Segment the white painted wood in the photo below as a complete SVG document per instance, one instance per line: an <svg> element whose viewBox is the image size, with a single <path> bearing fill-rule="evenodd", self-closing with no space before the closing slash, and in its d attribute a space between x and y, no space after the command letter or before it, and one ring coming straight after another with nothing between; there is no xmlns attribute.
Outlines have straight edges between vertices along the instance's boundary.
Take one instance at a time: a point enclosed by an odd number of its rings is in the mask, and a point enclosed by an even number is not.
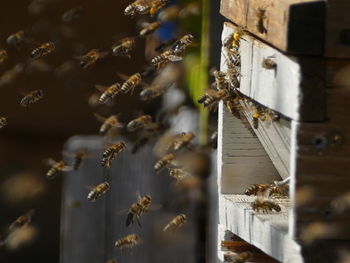
<svg viewBox="0 0 350 263"><path fill-rule="evenodd" d="M250 206L250 203L256 198L243 195L223 195L221 201L226 200L224 204L227 212L227 223L223 228L230 231L263 251L267 254L283 262L302 262L300 258L295 253L299 246L292 240L288 234L288 216L290 208L290 205L288 201L277 201L283 210L279 213L273 212L266 214L254 212ZM292 257L294 261L289 261Z"/></svg>
<svg viewBox="0 0 350 263"><path fill-rule="evenodd" d="M241 58L241 83L240 90L244 95L248 96L263 105L280 113L289 118L296 120L300 120L300 99L302 95L300 87L301 77L300 67L295 58L291 56L285 56L280 52L246 35L241 42L240 50ZM262 67L263 58L273 57L277 64L277 70L266 69ZM225 22L222 38L223 40L235 30Z"/></svg>

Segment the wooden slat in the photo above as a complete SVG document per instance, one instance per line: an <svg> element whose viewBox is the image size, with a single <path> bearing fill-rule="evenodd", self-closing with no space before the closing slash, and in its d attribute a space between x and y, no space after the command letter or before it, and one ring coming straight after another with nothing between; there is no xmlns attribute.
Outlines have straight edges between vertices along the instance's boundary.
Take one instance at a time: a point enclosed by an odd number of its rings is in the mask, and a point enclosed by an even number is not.
<svg viewBox="0 0 350 263"><path fill-rule="evenodd" d="M318 0L273 0L269 1L251 0L221 0L221 14L235 23L240 26L246 27L248 31L281 50L286 52L302 54L323 55L325 23L325 2ZM261 33L257 27L258 19L256 13L258 8L266 8L266 19L264 19L264 26L267 33Z"/></svg>
<svg viewBox="0 0 350 263"><path fill-rule="evenodd" d="M306 58L287 56L250 36L244 36L245 41L241 41L240 53L241 57L241 78L240 91L245 95L265 106L278 112L291 119L301 121L321 121L325 120L325 101L326 87L324 78L326 66L325 60L320 58ZM277 64L277 70L266 69L262 67L263 58L272 57ZM237 29L232 23L225 23L222 38L224 40L229 35ZM223 56L222 66L225 70L225 56ZM333 77L329 75L329 80Z"/></svg>

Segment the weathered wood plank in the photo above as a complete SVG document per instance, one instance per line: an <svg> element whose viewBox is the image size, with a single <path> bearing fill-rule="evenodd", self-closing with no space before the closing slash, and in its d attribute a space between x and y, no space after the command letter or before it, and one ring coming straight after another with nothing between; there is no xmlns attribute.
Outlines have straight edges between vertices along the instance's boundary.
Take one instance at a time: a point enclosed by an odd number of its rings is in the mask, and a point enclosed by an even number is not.
<svg viewBox="0 0 350 263"><path fill-rule="evenodd" d="M265 106L278 112L291 119L301 121L321 121L325 120L325 98L326 92L325 77L326 63L324 59L320 58L307 58L287 56L250 36L244 36L245 41L241 41L240 51L241 59L241 75L240 91L245 95ZM222 38L223 40L237 29L232 23L225 23ZM277 64L277 69L267 69L263 68L262 63L265 58L272 58ZM225 68L225 56L223 56L222 68ZM329 80L333 77L329 75Z"/></svg>
<svg viewBox="0 0 350 263"><path fill-rule="evenodd" d="M323 51L325 31L325 19L326 10L325 1L315 0L274 0L263 2L259 0L221 0L221 14L236 24L247 28L247 30L262 39L281 50L286 52L302 54L322 55ZM263 28L258 27L259 19L257 15L257 11L260 7L266 10L265 15L267 17L263 19Z"/></svg>

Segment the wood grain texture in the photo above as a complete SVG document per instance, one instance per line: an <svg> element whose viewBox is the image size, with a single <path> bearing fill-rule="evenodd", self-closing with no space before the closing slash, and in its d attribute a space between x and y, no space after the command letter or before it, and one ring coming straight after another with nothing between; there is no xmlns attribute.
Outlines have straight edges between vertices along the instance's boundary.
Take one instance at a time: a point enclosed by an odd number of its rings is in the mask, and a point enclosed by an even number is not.
<svg viewBox="0 0 350 263"><path fill-rule="evenodd" d="M244 40L241 41L240 51L241 57L241 80L240 91L245 95L251 98L264 106L274 110L293 120L304 121L321 121L325 120L325 112L326 108L325 104L326 84L325 77L326 63L324 59L318 58L305 58L301 57L287 56L250 36L244 36ZM277 69L267 69L263 68L262 63L265 58L272 58L277 64ZM233 24L227 22L224 26L223 35L223 40L237 29ZM329 75L329 79L333 78ZM223 60L226 60L224 55Z"/></svg>
<svg viewBox="0 0 350 263"><path fill-rule="evenodd" d="M221 0L221 14L236 24L240 26L246 27L248 31L266 41L270 44L285 52L303 54L322 55L323 51L325 31L325 16L326 12L325 1L315 0L272 0L268 1L252 0ZM266 9L266 17L263 22L266 32L262 33L257 26L258 20L257 11L260 7Z"/></svg>

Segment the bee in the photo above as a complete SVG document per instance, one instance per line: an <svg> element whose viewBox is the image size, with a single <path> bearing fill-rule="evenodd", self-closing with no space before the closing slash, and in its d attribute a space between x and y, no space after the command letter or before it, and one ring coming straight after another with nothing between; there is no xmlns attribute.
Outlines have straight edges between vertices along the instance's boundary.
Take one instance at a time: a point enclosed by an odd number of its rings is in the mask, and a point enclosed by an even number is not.
<svg viewBox="0 0 350 263"><path fill-rule="evenodd" d="M263 34L267 33L267 30L264 25L264 19L266 19L267 18L266 13L266 9L261 7L256 10L256 16L258 20L257 24L256 25L257 29L259 33Z"/></svg>
<svg viewBox="0 0 350 263"><path fill-rule="evenodd" d="M104 123L101 126L99 131L100 135L104 135L110 131L110 130L115 128L120 129L124 127L124 125L123 124L119 122L118 117L117 115L112 115L107 118L105 118L97 114L94 114L96 118L102 122Z"/></svg>
<svg viewBox="0 0 350 263"><path fill-rule="evenodd" d="M322 222L316 222L318 221L310 223L301 229L300 238L301 240L303 245L310 245L317 240L321 239L325 240L330 239L334 239L334 234L335 236L338 232L339 234L339 229L337 225L327 222L328 223Z"/></svg>
<svg viewBox="0 0 350 263"><path fill-rule="evenodd" d="M34 59L38 59L43 57L53 52L55 48L55 44L52 42L47 42L34 49L31 53L31 57Z"/></svg>
<svg viewBox="0 0 350 263"><path fill-rule="evenodd" d="M144 128L152 122L152 117L149 115L143 115L131 121L127 124L127 130L130 132L134 132L140 129L142 129Z"/></svg>
<svg viewBox="0 0 350 263"><path fill-rule="evenodd" d="M16 79L23 70L24 69L24 65L22 63L18 63L11 69L6 71L1 75L0 80L0 87L4 85L10 84L16 80Z"/></svg>
<svg viewBox="0 0 350 263"><path fill-rule="evenodd" d="M87 154L84 150L80 150L76 152L75 152L73 161L72 166L72 167L74 170L78 170L82 165L85 158L86 158Z"/></svg>
<svg viewBox="0 0 350 263"><path fill-rule="evenodd" d="M188 46L192 44L194 37L192 34L186 34L179 39L173 44L172 49L175 53L175 54L179 54L183 52Z"/></svg>
<svg viewBox="0 0 350 263"><path fill-rule="evenodd" d="M37 90L35 90L26 95L21 99L20 104L23 107L28 107L29 105L33 104L42 99L44 94L43 95L43 90L39 89Z"/></svg>
<svg viewBox="0 0 350 263"><path fill-rule="evenodd" d="M251 196L252 195L257 196L259 194L265 193L265 191L271 186L267 184L254 184L250 186L245 190L245 195Z"/></svg>
<svg viewBox="0 0 350 263"><path fill-rule="evenodd" d="M7 118L3 117L0 117L0 129L7 125Z"/></svg>
<svg viewBox="0 0 350 263"><path fill-rule="evenodd" d="M104 167L110 168L112 160L119 154L126 149L126 146L124 142L121 141L117 143L112 145L104 150L103 155L102 162L101 160L101 165Z"/></svg>
<svg viewBox="0 0 350 263"><path fill-rule="evenodd" d="M240 44L240 41L242 38L246 33L247 32L245 28L241 27L239 27L238 30L231 34L227 37L225 39L223 44L224 46L225 47L229 49L235 48L239 48Z"/></svg>
<svg viewBox="0 0 350 263"><path fill-rule="evenodd" d="M133 225L134 221L134 218L136 218L138 224L141 228L141 224L139 220L142 214L148 212L152 200L150 195L146 195L143 197L139 197L138 201L137 202L132 204L128 210L128 213L126 221L126 225L127 227L132 223Z"/></svg>
<svg viewBox="0 0 350 263"><path fill-rule="evenodd" d="M151 7L149 11L151 16L154 16L154 14L168 3L168 0L152 0L151 5L150 3Z"/></svg>
<svg viewBox="0 0 350 263"><path fill-rule="evenodd" d="M199 103L204 105L204 107L208 107L211 110L215 111L217 107L218 102L221 100L226 100L230 98L231 96L230 92L226 89L222 89L222 90L215 91L211 90L207 90L205 94L201 96L198 100L198 104Z"/></svg>
<svg viewBox="0 0 350 263"><path fill-rule="evenodd" d="M52 159L49 159L48 162L49 165L51 165L51 168L47 171L46 176L47 179L53 179L57 176L61 174L62 172L71 171L72 168L69 165L68 167L64 161L61 161L57 162Z"/></svg>
<svg viewBox="0 0 350 263"><path fill-rule="evenodd" d="M270 211L274 211L279 212L281 211L281 207L276 203L272 201L261 199L263 198L257 198L253 203L252 201L251 206L254 211L260 212L261 209L263 213L266 213Z"/></svg>
<svg viewBox="0 0 350 263"><path fill-rule="evenodd" d="M20 227L22 227L30 223L31 221L31 219L34 214L34 210L30 210L25 214L20 216L14 221L13 221L9 227L9 231L12 231Z"/></svg>
<svg viewBox="0 0 350 263"><path fill-rule="evenodd" d="M172 168L170 169L169 170L169 175L173 178L178 181L178 180L182 180L186 177L190 176L190 173L181 168Z"/></svg>
<svg viewBox="0 0 350 263"><path fill-rule="evenodd" d="M129 16L133 16L137 13L140 14L144 14L148 12L149 12L150 8L148 1L144 0L135 0L135 1L127 6L124 11L124 14Z"/></svg>
<svg viewBox="0 0 350 263"><path fill-rule="evenodd" d="M126 248L130 248L135 246L139 243L139 239L140 239L138 235L134 234L130 234L120 239L115 242L115 246L120 249Z"/></svg>
<svg viewBox="0 0 350 263"><path fill-rule="evenodd" d="M78 18L82 16L83 12L83 8L81 7L78 7L67 10L65 13L64 12L61 18L63 22L71 22L73 20Z"/></svg>
<svg viewBox="0 0 350 263"><path fill-rule="evenodd" d="M161 26L161 22L157 21L156 22L150 23L143 28L139 33L140 38L141 37L145 37L153 33Z"/></svg>
<svg viewBox="0 0 350 263"><path fill-rule="evenodd" d="M224 257L224 261L226 262L235 263L244 263L249 261L253 259L253 255L252 252L248 251L244 251L246 252L237 253L239 254L233 253L228 253L230 252L225 253Z"/></svg>
<svg viewBox="0 0 350 263"><path fill-rule="evenodd" d="M160 68L166 65L169 61L174 62L181 61L183 58L179 56L172 50L168 50L155 57L151 60L151 65L156 67L159 68Z"/></svg>
<svg viewBox="0 0 350 263"><path fill-rule="evenodd" d="M175 159L175 155L173 154L167 154L157 162L156 163L154 166L154 169L156 173L158 173L164 168L171 164Z"/></svg>
<svg viewBox="0 0 350 263"><path fill-rule="evenodd" d="M152 85L151 87L146 88L140 92L140 99L143 101L150 101L164 94L167 88L156 85Z"/></svg>
<svg viewBox="0 0 350 263"><path fill-rule="evenodd" d="M262 63L262 67L266 69L276 69L277 67L277 63L271 58L266 58L264 59L263 59Z"/></svg>
<svg viewBox="0 0 350 263"><path fill-rule="evenodd" d="M0 49L0 64L1 64L8 58L8 54L6 50L4 49Z"/></svg>
<svg viewBox="0 0 350 263"><path fill-rule="evenodd" d="M163 231L167 231L170 228L176 227L178 228L185 224L185 223L187 219L186 215L185 214L181 214L177 216L172 219L163 229Z"/></svg>
<svg viewBox="0 0 350 263"><path fill-rule="evenodd" d="M226 78L226 73L221 71L215 70L214 69L213 73L215 80L215 86L217 90L227 89L228 85Z"/></svg>
<svg viewBox="0 0 350 263"><path fill-rule="evenodd" d="M136 73L132 75L122 84L121 89L121 91L124 93L128 93L129 91L133 91L134 88L140 84L142 79L141 74L137 73ZM120 75L122 76L121 73Z"/></svg>
<svg viewBox="0 0 350 263"><path fill-rule="evenodd" d="M80 66L85 69L90 67L94 65L97 61L98 60L103 58L107 56L109 52L108 51L102 52L96 49L93 49L89 51L82 56L78 57L78 58L80 61Z"/></svg>
<svg viewBox="0 0 350 263"><path fill-rule="evenodd" d="M95 88L101 92L102 92L101 96L99 98L99 103L102 104L106 104L111 103L114 97L122 91L121 89L121 85L119 83L115 83L108 87L100 85L95 85Z"/></svg>
<svg viewBox="0 0 350 263"><path fill-rule="evenodd" d="M174 151L178 151L188 145L192 140L195 136L192 132L188 132L190 133L182 133L179 137L179 139L175 140L172 146L172 147Z"/></svg>
<svg viewBox="0 0 350 263"><path fill-rule="evenodd" d="M104 182L92 188L90 192L88 193L87 200L91 202L94 202L103 195L110 189L110 186L108 182Z"/></svg>
<svg viewBox="0 0 350 263"><path fill-rule="evenodd" d="M19 31L7 37L6 42L7 44L12 46L19 47L19 45L26 41L26 35L24 31L22 30Z"/></svg>
<svg viewBox="0 0 350 263"><path fill-rule="evenodd" d="M113 56L125 56L129 58L131 57L130 55L131 51L135 48L135 39L133 38L128 37L121 40L111 47Z"/></svg>
<svg viewBox="0 0 350 263"><path fill-rule="evenodd" d="M164 22L168 21L177 20L179 17L180 8L178 6L174 5L171 5L160 11L157 17L159 20Z"/></svg>
<svg viewBox="0 0 350 263"><path fill-rule="evenodd" d="M332 201L331 206L334 211L339 214L340 213L342 213L347 210L350 206L350 192L346 192L338 197L336 199Z"/></svg>
<svg viewBox="0 0 350 263"><path fill-rule="evenodd" d="M253 107L253 111L252 115L253 127L256 129L258 129L259 125L259 119L262 118L263 114L262 109L260 107L254 106Z"/></svg>

